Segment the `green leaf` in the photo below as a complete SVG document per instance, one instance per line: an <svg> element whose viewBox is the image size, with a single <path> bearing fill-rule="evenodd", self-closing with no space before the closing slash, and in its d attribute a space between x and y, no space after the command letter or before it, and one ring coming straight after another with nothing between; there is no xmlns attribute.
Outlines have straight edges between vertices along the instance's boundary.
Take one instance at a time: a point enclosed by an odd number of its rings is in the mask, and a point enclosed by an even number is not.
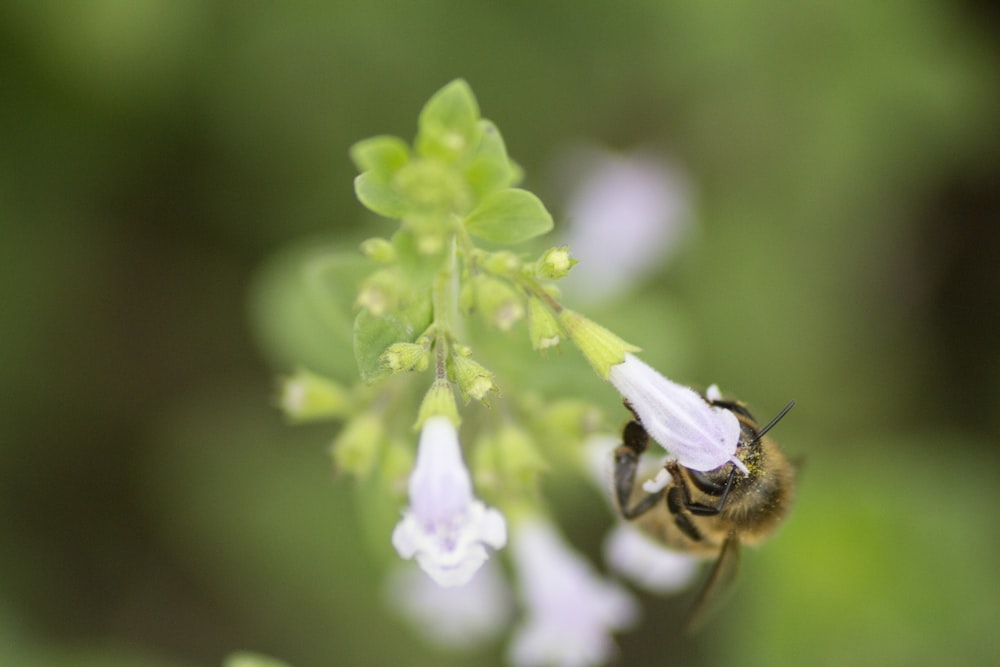
<svg viewBox="0 0 1000 667"><path fill-rule="evenodd" d="M482 130L478 123L480 115L478 104L470 87L463 79L456 79L433 95L420 112L418 123L418 135L415 143L417 151L425 157L436 157L451 161L455 161L478 144L478 140Z"/></svg>
<svg viewBox="0 0 1000 667"><path fill-rule="evenodd" d="M363 205L370 210L387 218L398 219L405 215L407 208L407 202L397 191L393 186L390 175L374 171L366 171L355 178L354 183L356 196Z"/></svg>
<svg viewBox="0 0 1000 667"><path fill-rule="evenodd" d="M375 171L382 173L393 173L404 165L409 159L409 148L403 140L397 137L388 135L382 135L359 141L350 148L350 156L360 172Z"/></svg>
<svg viewBox="0 0 1000 667"><path fill-rule="evenodd" d="M465 225L469 233L488 241L509 244L527 240L550 231L553 225L552 217L538 198L530 192L520 189L511 188L495 192L487 196L465 220Z"/></svg>
<svg viewBox="0 0 1000 667"><path fill-rule="evenodd" d="M484 119L480 123L482 136L474 156L466 170L467 179L477 197L481 198L494 191L513 186L520 178L520 171L510 160L501 134L492 122Z"/></svg>
<svg viewBox="0 0 1000 667"><path fill-rule="evenodd" d="M292 245L271 258L260 270L254 280L250 292L250 309L255 337L273 366L280 368L304 366L341 380L356 378L357 370L351 354L354 315L353 306L358 283L371 269L371 263L355 252L339 250L342 242L312 241Z"/></svg>
<svg viewBox="0 0 1000 667"><path fill-rule="evenodd" d="M360 374L363 381L370 384L389 374L389 370L383 367L379 357L392 344L402 342L412 342L430 326L432 313L430 297L428 294L404 309L376 317L363 310L356 317L354 327L354 348Z"/></svg>

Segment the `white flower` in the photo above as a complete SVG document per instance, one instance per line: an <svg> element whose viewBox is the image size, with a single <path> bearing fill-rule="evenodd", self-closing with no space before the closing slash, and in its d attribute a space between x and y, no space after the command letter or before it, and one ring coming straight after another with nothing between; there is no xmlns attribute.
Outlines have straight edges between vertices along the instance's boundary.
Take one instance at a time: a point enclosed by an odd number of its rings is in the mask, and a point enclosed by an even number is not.
<svg viewBox="0 0 1000 667"><path fill-rule="evenodd" d="M437 585L413 567L401 567L392 573L387 585L387 596L392 607L398 610L428 639L442 646L453 648L471 648L498 637L506 627L512 615L513 603L508 587L498 566L488 561L465 585L445 588Z"/></svg>
<svg viewBox="0 0 1000 667"><path fill-rule="evenodd" d="M618 155L600 150L578 151L568 157L569 169L576 172L576 184L567 204L567 232L564 239L580 262L562 285L580 299L592 302L610 299L626 290L650 273L663 267L666 257L678 246L677 242L690 224L690 198L688 185L679 170L662 157L651 152Z"/></svg>
<svg viewBox="0 0 1000 667"><path fill-rule="evenodd" d="M458 586L467 583L489 557L484 544L499 550L506 542L506 522L498 510L487 507L473 496L470 474L464 464L455 426L446 416L431 416L423 423L415 467L409 478L410 506L393 532L392 542L400 556L407 559L415 557L422 569L441 586Z"/></svg>
<svg viewBox="0 0 1000 667"><path fill-rule="evenodd" d="M628 401L651 437L668 451L682 466L701 471L713 470L730 461L746 474L747 468L735 455L741 431L738 421L730 410L711 406L706 400L691 389L672 382L630 353L626 353L624 362L610 367L608 379Z"/></svg>
<svg viewBox="0 0 1000 667"><path fill-rule="evenodd" d="M510 661L519 667L554 665L573 667L604 664L616 650L610 633L630 627L637 620L638 609L634 599L620 586L597 575L589 563L569 548L549 523L538 519L529 519L518 525L512 546L512 554L519 578L519 586L526 611L526 619L514 633L510 650Z"/></svg>
<svg viewBox="0 0 1000 667"><path fill-rule="evenodd" d="M670 550L646 535L633 525L622 523L610 531L604 542L604 557L612 569L647 591L662 594L674 592L684 588L692 579L697 572L700 561L699 557Z"/></svg>

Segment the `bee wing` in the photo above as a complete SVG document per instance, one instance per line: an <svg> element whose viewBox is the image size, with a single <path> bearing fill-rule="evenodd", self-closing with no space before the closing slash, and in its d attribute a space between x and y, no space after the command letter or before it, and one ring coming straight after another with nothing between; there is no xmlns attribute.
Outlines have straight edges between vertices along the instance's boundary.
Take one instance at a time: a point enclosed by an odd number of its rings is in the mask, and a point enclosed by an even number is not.
<svg viewBox="0 0 1000 667"><path fill-rule="evenodd" d="M740 542L736 535L730 534L723 544L720 553L688 614L683 627L686 633L692 633L698 630L711 615L721 606L738 570L740 558Z"/></svg>

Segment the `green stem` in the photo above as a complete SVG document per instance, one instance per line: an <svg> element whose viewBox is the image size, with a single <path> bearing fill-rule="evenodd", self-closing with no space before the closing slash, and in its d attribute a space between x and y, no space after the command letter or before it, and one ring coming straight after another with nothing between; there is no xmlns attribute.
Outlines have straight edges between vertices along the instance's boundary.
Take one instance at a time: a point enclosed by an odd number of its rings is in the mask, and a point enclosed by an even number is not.
<svg viewBox="0 0 1000 667"><path fill-rule="evenodd" d="M449 341L456 338L459 321L458 314L458 301L457 286L455 278L456 261L456 245L453 239L441 268L434 279L432 296L433 318L432 328L435 336L436 368L436 377L443 380L446 376L446 363Z"/></svg>
<svg viewBox="0 0 1000 667"><path fill-rule="evenodd" d="M526 291L542 300L551 309L558 315L565 308L547 291L546 291L536 279L528 275L520 274L517 279L518 282Z"/></svg>

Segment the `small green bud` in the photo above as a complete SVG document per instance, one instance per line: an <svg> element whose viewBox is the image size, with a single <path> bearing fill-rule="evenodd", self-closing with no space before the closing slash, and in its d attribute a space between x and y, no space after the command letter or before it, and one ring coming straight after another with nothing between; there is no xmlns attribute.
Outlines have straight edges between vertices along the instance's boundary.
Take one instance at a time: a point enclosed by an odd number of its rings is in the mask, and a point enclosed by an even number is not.
<svg viewBox="0 0 1000 667"><path fill-rule="evenodd" d="M381 264L390 264L396 261L397 257L397 253L395 248L389 240L379 237L374 237L366 240L361 243L360 250L366 257Z"/></svg>
<svg viewBox="0 0 1000 667"><path fill-rule="evenodd" d="M575 460L582 462L582 454L581 443L590 435L598 431L602 425L602 414L599 408L589 402L572 399L561 399L542 405L541 409L533 414L531 420L532 430L541 441L545 442L549 451L560 452L560 459ZM541 401L537 398L533 403L537 405Z"/></svg>
<svg viewBox="0 0 1000 667"><path fill-rule="evenodd" d="M565 277L578 261L570 255L569 247L565 245L558 247L554 247L546 250L536 264L536 271L539 278L554 280Z"/></svg>
<svg viewBox="0 0 1000 667"><path fill-rule="evenodd" d="M491 493L506 500L514 498L529 496L537 491L538 474L550 468L533 441L526 431L512 424L506 424L497 431L484 435L476 442L472 462L473 473L477 489Z"/></svg>
<svg viewBox="0 0 1000 667"><path fill-rule="evenodd" d="M421 372L427 369L429 365L429 349L423 345L403 342L391 344L379 358L383 367L394 374L409 371Z"/></svg>
<svg viewBox="0 0 1000 667"><path fill-rule="evenodd" d="M354 476L362 480L367 479L375 465L385 436L383 421L379 415L371 412L365 412L350 420L338 435L331 446L331 453L337 472Z"/></svg>
<svg viewBox="0 0 1000 667"><path fill-rule="evenodd" d="M533 488L536 483L538 474L547 470L549 466L537 448L535 443L526 431L512 424L505 424L497 434L497 443L503 475L521 487Z"/></svg>
<svg viewBox="0 0 1000 667"><path fill-rule="evenodd" d="M356 300L356 305L375 317L380 317L387 312L398 308L401 295L405 288L405 283L399 271L394 268L378 270L363 281Z"/></svg>
<svg viewBox="0 0 1000 667"><path fill-rule="evenodd" d="M281 409L290 420L297 423L327 419L341 418L352 412L353 402L347 390L332 380L300 368L294 375L284 378L281 382L279 402Z"/></svg>
<svg viewBox="0 0 1000 667"><path fill-rule="evenodd" d="M563 329L548 307L539 298L531 297L528 302L528 319L530 339L534 350L545 350L558 344L563 336Z"/></svg>
<svg viewBox="0 0 1000 667"><path fill-rule="evenodd" d="M626 353L639 351L641 349L625 341L607 329L571 310L565 309L559 313L559 319L570 338L577 346L600 377L607 381L611 367L624 362Z"/></svg>
<svg viewBox="0 0 1000 667"><path fill-rule="evenodd" d="M479 274L470 283L472 291L472 297L481 315L487 323L503 331L509 331L514 324L524 317L525 313L522 296L506 281L489 275ZM471 297L465 295L466 302Z"/></svg>
<svg viewBox="0 0 1000 667"><path fill-rule="evenodd" d="M493 373L477 362L464 355L458 354L452 356L452 366L455 378L466 403L473 399L485 402L486 395L491 391L497 391Z"/></svg>
<svg viewBox="0 0 1000 667"><path fill-rule="evenodd" d="M515 275L522 265L522 260L513 253L509 251L498 251L488 254L482 260L482 266L489 272L498 275L509 277Z"/></svg>
<svg viewBox="0 0 1000 667"><path fill-rule="evenodd" d="M457 406L451 385L447 380L439 379L434 381L422 400L417 419L413 429L419 432L427 418L434 416L444 416L451 420L456 427L460 424L460 419Z"/></svg>

